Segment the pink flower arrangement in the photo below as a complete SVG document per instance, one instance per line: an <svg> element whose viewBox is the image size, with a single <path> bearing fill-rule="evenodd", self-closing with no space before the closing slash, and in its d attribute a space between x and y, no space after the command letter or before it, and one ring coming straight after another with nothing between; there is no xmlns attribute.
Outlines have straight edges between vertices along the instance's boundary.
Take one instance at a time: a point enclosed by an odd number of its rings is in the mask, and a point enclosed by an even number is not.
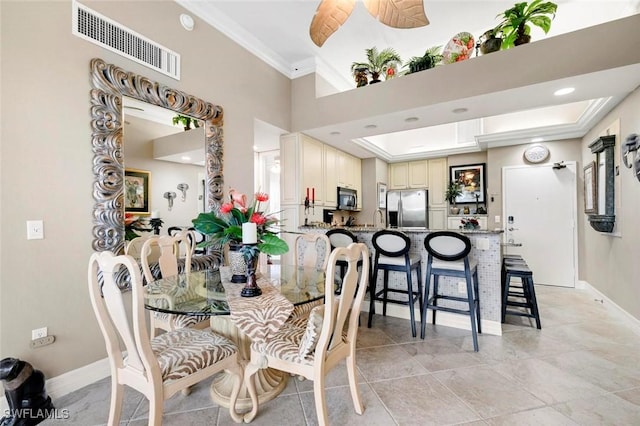
<svg viewBox="0 0 640 426"><path fill-rule="evenodd" d="M257 224L258 249L267 254L274 255L285 254L288 250L288 244L276 235L280 231L271 229L279 222L275 216L264 213L261 209L261 203L268 202L269 198L268 194L260 192L255 193L252 201L249 206L246 195L233 189L229 190L229 200L221 205L218 212L201 213L192 222L198 231L210 237L205 245L226 243L231 242L240 244L242 240L242 223L251 222Z"/></svg>

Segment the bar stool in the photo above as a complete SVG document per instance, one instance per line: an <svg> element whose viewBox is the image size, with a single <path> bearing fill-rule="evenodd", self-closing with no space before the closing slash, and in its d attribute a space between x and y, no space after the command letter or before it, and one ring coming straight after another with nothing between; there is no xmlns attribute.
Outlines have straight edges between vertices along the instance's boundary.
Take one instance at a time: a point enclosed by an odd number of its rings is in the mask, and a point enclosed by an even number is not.
<svg viewBox="0 0 640 426"><path fill-rule="evenodd" d="M372 321L375 310L375 301L383 301L383 316L386 316L386 309L387 303L395 303L409 306L413 338L416 337L416 332L414 308L415 301L418 300L421 312L423 308L421 268L421 258L419 254L410 254L411 241L407 235L398 231L385 229L375 233L372 238L372 244L375 249L375 255L370 287L370 305L368 323L368 327L372 327ZM405 272L407 280L407 290L388 288L388 279L389 271ZM384 270L383 289L376 292L378 270ZM407 301L389 298L389 293L399 293L407 296ZM413 290L411 274L416 269L418 287L417 292Z"/></svg>
<svg viewBox="0 0 640 426"><path fill-rule="evenodd" d="M338 228L329 230L325 235L329 238L332 252L335 248L342 247L347 247L351 244L357 242L357 237L352 233L345 229ZM335 294L341 294L342 282L348 266L348 262L345 260L337 260L336 264L339 268L340 282L335 290ZM361 268L363 260L361 258L357 263L357 268Z"/></svg>
<svg viewBox="0 0 640 426"><path fill-rule="evenodd" d="M536 322L537 329L541 329L540 317L536 299L533 278L533 274L527 264L507 264L504 267L505 271L502 310L502 323L504 323L507 314L534 318ZM521 292L512 291L511 282L511 278L520 278L522 285ZM508 310L507 306L512 306L525 308L525 311ZM509 297L523 299L525 301L513 300Z"/></svg>
<svg viewBox="0 0 640 426"><path fill-rule="evenodd" d="M471 250L471 243L468 237L460 233L449 231L436 231L425 236L424 245L428 253L426 270L424 304L421 314L421 338L424 340L427 309L433 309L432 324L436 324L436 311L440 310L452 313L469 315L471 323L474 351L478 351L477 333L481 333L481 326L477 268L477 262L468 256ZM439 294L438 284L439 276L465 277L467 296L463 297ZM438 305L440 299L466 303L469 308L463 309ZM433 276L433 295L429 299L431 276Z"/></svg>

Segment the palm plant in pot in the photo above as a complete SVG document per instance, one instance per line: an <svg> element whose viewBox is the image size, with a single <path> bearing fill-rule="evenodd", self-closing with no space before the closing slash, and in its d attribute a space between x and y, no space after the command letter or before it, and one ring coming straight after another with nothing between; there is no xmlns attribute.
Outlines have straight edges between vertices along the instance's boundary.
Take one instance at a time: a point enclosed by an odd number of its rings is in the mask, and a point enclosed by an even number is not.
<svg viewBox="0 0 640 426"><path fill-rule="evenodd" d="M412 57L405 65L406 69L405 74L409 74L421 71L432 68L441 63L443 57L441 53L441 46L435 46L426 50L424 55L420 57Z"/></svg>
<svg viewBox="0 0 640 426"><path fill-rule="evenodd" d="M541 0L535 0L529 4L526 2L517 3L511 8L498 15L502 20L496 28L502 31L503 35L502 49L506 49L523 44L527 43L531 40L530 31L531 29L530 24L541 28L546 35L550 29L551 22L555 16L557 5L552 2L544 2Z"/></svg>
<svg viewBox="0 0 640 426"><path fill-rule="evenodd" d="M444 195L447 200L451 205L450 210L451 214L457 215L459 213L459 209L456 205L456 198L462 194L459 184L455 181L450 181L448 185Z"/></svg>
<svg viewBox="0 0 640 426"><path fill-rule="evenodd" d="M365 50L368 62L352 62L351 70L355 79L357 72L368 72L371 76L371 84L380 82L379 78L381 74L387 75L387 70L390 68L395 69L398 64L402 62L400 57L393 48L387 48L380 51L375 47Z"/></svg>

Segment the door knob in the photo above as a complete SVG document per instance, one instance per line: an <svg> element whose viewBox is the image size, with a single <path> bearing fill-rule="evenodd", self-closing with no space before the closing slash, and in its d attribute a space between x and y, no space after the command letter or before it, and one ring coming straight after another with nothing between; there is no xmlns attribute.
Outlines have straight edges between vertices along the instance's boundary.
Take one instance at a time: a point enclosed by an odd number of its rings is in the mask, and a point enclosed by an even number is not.
<svg viewBox="0 0 640 426"><path fill-rule="evenodd" d="M520 230L517 228L509 227L511 228L508 228L509 231Z"/></svg>

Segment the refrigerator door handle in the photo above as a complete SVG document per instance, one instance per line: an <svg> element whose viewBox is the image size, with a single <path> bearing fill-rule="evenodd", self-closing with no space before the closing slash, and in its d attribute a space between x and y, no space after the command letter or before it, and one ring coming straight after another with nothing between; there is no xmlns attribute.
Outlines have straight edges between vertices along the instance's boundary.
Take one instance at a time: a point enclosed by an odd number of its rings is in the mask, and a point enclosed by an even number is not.
<svg viewBox="0 0 640 426"><path fill-rule="evenodd" d="M398 228L402 228L403 226L403 213L402 198L400 197L398 201Z"/></svg>

